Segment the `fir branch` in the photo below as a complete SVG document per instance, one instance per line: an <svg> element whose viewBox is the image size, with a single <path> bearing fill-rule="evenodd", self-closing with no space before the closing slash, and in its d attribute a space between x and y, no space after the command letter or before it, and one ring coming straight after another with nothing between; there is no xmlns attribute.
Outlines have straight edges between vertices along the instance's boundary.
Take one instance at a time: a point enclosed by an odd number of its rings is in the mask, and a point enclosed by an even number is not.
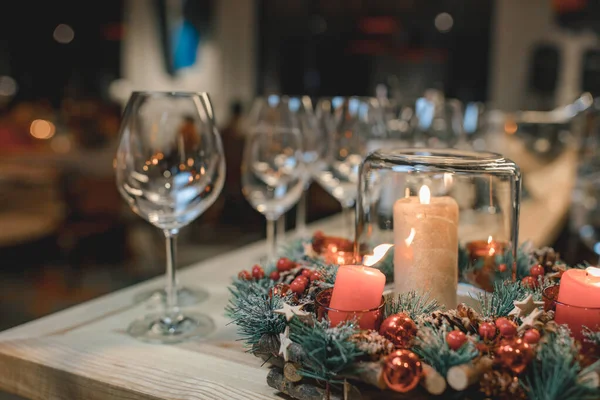
<svg viewBox="0 0 600 400"><path fill-rule="evenodd" d="M526 276L530 275L530 269L537 262L533 254L533 245L529 242L524 242L517 250L516 273L517 280L520 280ZM494 278L494 281L501 281L512 278L513 255L512 250L508 249L502 254L497 255L495 260L497 265L504 264L508 267L504 272L496 271Z"/></svg>
<svg viewBox="0 0 600 400"><path fill-rule="evenodd" d="M478 356L479 352L473 342L469 340L456 351L451 349L446 340L446 336L451 329L446 323L439 327L436 327L430 323L425 323L420 325L416 340L415 345L412 349L423 361L430 365L439 373L444 377L451 367L468 363Z"/></svg>
<svg viewBox="0 0 600 400"><path fill-rule="evenodd" d="M337 274L337 270L339 266L335 264L330 264L321 259L312 260L313 264L316 268L316 269L320 274L325 285L324 288L329 285L331 287L334 285Z"/></svg>
<svg viewBox="0 0 600 400"><path fill-rule="evenodd" d="M238 280L234 281L233 286L229 288L231 295L229 302L225 309L225 313L238 328L238 333L248 346L256 345L264 334L273 335L277 335L285 330L286 324L285 318L281 315L273 313L273 310L278 309L282 307L283 299L275 295L269 298L268 293L274 282L267 279L256 281L248 281Z"/></svg>
<svg viewBox="0 0 600 400"><path fill-rule="evenodd" d="M307 259L309 258L305 256L304 244L310 243L310 239L301 238L292 240L281 245L278 250L278 257L284 257L296 262Z"/></svg>
<svg viewBox="0 0 600 400"><path fill-rule="evenodd" d="M430 314L435 311L442 309L443 307L437 300L430 297L429 293L419 293L415 291L411 291L406 293L401 293L394 298L386 300L385 310L384 314L386 318L391 315L401 312L403 312L407 314L414 320L425 314Z"/></svg>
<svg viewBox="0 0 600 400"><path fill-rule="evenodd" d="M577 360L578 351L568 329L560 326L556 333L548 333L549 337L540 344L536 358L529 369L524 385L530 400L589 399L597 399L600 395L600 390L585 386L578 381L578 377L582 369Z"/></svg>
<svg viewBox="0 0 600 400"><path fill-rule="evenodd" d="M584 270L589 267L592 266L589 262L585 261L584 262L577 264L569 268L576 269L584 269Z"/></svg>
<svg viewBox="0 0 600 400"><path fill-rule="evenodd" d="M521 300L526 297L529 291L520 281L514 282L507 280L508 281L496 282L494 284L494 291L491 293L478 293L476 298L479 302L479 313L485 318L491 318L504 316L508 316L510 311L514 308L514 300Z"/></svg>
<svg viewBox="0 0 600 400"><path fill-rule="evenodd" d="M586 342L591 343L597 346L600 346L600 330L597 330L595 331L586 326L584 326L582 332L583 335ZM598 326L596 329L600 329Z"/></svg>
<svg viewBox="0 0 600 400"><path fill-rule="evenodd" d="M298 318L292 318L290 325L290 339L301 346L305 353L306 361L300 373L304 376L335 383L335 377L353 364L357 357L363 354L358 348L355 342L348 340L359 331L354 322L346 322L336 327L329 327L329 321L325 320L315 323L313 327L302 323Z"/></svg>

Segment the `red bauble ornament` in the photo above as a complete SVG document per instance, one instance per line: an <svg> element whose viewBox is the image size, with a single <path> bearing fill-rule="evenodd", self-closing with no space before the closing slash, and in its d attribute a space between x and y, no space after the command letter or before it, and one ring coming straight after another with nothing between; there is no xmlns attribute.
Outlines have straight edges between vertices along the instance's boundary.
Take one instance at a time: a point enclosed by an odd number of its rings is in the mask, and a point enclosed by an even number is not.
<svg viewBox="0 0 600 400"><path fill-rule="evenodd" d="M238 272L238 278L241 280L251 280L252 278L252 276L250 272L246 270L245 270Z"/></svg>
<svg viewBox="0 0 600 400"><path fill-rule="evenodd" d="M531 276L536 278L536 282L537 281L537 277L542 276L545 274L545 270L543 266L539 264L535 264L537 265L532 266L530 270L530 274Z"/></svg>
<svg viewBox="0 0 600 400"><path fill-rule="evenodd" d="M384 366L383 375L384 380L388 387L393 390L398 392L405 393L416 387L420 380L422 375L422 365L417 355L408 350L402 349L393 352L386 357Z"/></svg>
<svg viewBox="0 0 600 400"><path fill-rule="evenodd" d="M498 358L501 364L510 369L516 374L521 373L527 366L529 362L533 359L534 353L530 345L520 338L514 338L503 341L497 352Z"/></svg>
<svg viewBox="0 0 600 400"><path fill-rule="evenodd" d="M294 280L290 285L290 289L295 293L299 295L303 293L305 291L306 287L306 286L302 281Z"/></svg>
<svg viewBox="0 0 600 400"><path fill-rule="evenodd" d="M538 282L537 278L536 278L532 276L527 276L523 278L522 279L522 284L526 287L533 289L537 287L539 283Z"/></svg>
<svg viewBox="0 0 600 400"><path fill-rule="evenodd" d="M280 297L286 296L289 292L290 293L291 289L290 285L282 283L279 283L269 290L269 295L270 299L274 294Z"/></svg>
<svg viewBox="0 0 600 400"><path fill-rule="evenodd" d="M310 276L310 279L311 283L312 281L321 280L322 278L321 274L317 271L313 271Z"/></svg>
<svg viewBox="0 0 600 400"><path fill-rule="evenodd" d="M265 274L263 268L259 265L254 265L252 269L252 277L255 279L260 279L264 278Z"/></svg>
<svg viewBox="0 0 600 400"><path fill-rule="evenodd" d="M269 277L272 280L276 281L280 279L280 275L279 271L272 271Z"/></svg>
<svg viewBox="0 0 600 400"><path fill-rule="evenodd" d="M504 317L500 317L496 319L495 323L496 327L500 328L501 325L511 322L506 318Z"/></svg>
<svg viewBox="0 0 600 400"><path fill-rule="evenodd" d="M310 278L310 277L312 273L312 271L308 269L303 269L302 272L302 276L307 277L305 278Z"/></svg>
<svg viewBox="0 0 600 400"><path fill-rule="evenodd" d="M446 337L446 341L451 349L456 351L457 350L465 344L467 340L467 338L464 332L458 330L454 330L450 332L449 332Z"/></svg>
<svg viewBox="0 0 600 400"><path fill-rule="evenodd" d="M406 313L399 313L390 316L383 321L379 329L379 333L390 341L398 348L406 348L410 347L417 333L417 328L415 323Z"/></svg>
<svg viewBox="0 0 600 400"><path fill-rule="evenodd" d="M479 335L485 340L492 340L496 337L497 327L492 323L488 322L484 322L480 324L478 331Z"/></svg>
<svg viewBox="0 0 600 400"><path fill-rule="evenodd" d="M496 324L500 333L500 335L506 338L511 338L517 335L517 327L513 322L506 319L506 321L503 321L498 327L498 323Z"/></svg>
<svg viewBox="0 0 600 400"><path fill-rule="evenodd" d="M280 258L277 262L276 267L278 271L282 272L290 270L296 266L294 262L287 258Z"/></svg>
<svg viewBox="0 0 600 400"><path fill-rule="evenodd" d="M507 269L507 265L505 264L500 264L498 267L498 271L501 272L505 272Z"/></svg>
<svg viewBox="0 0 600 400"><path fill-rule="evenodd" d="M541 337L540 333L537 329L533 329L533 328L526 331L523 336L523 341L529 345L533 345L538 343Z"/></svg>

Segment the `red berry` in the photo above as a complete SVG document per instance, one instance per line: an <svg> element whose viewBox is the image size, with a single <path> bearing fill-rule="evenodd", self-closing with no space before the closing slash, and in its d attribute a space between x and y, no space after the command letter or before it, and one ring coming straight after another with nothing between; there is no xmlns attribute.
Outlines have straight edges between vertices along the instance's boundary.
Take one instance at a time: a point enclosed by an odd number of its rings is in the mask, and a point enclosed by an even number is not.
<svg viewBox="0 0 600 400"><path fill-rule="evenodd" d="M506 338L510 338L514 337L517 333L517 326L512 322L507 320L507 322L502 324L498 327L498 329L501 335Z"/></svg>
<svg viewBox="0 0 600 400"><path fill-rule="evenodd" d="M498 271L501 272L505 272L507 269L507 265L505 264L500 264L498 267Z"/></svg>
<svg viewBox="0 0 600 400"><path fill-rule="evenodd" d="M260 279L264 278L265 274L263 268L259 265L254 265L252 269L252 277L257 280Z"/></svg>
<svg viewBox="0 0 600 400"><path fill-rule="evenodd" d="M525 342L531 345L536 344L538 343L541 337L540 332L536 329L533 329L533 328L526 331L523 337L524 342Z"/></svg>
<svg viewBox="0 0 600 400"><path fill-rule="evenodd" d="M545 270L543 266L539 264L532 266L530 270L530 274L531 276L536 278L536 280L538 276L542 276L545 274Z"/></svg>
<svg viewBox="0 0 600 400"><path fill-rule="evenodd" d="M270 279L276 281L280 279L280 273L278 271L274 271L269 275Z"/></svg>
<svg viewBox="0 0 600 400"><path fill-rule="evenodd" d="M320 280L322 279L321 274L317 271L313 271L310 276L310 280L311 282L313 281Z"/></svg>
<svg viewBox="0 0 600 400"><path fill-rule="evenodd" d="M296 277L293 281L301 282L304 286L307 286L309 282L309 279L306 277L302 275Z"/></svg>
<svg viewBox="0 0 600 400"><path fill-rule="evenodd" d="M310 277L312 273L312 271L308 269L303 269L302 272L302 276L307 277L305 278L310 278Z"/></svg>
<svg viewBox="0 0 600 400"><path fill-rule="evenodd" d="M457 350L461 347L466 343L467 339L466 335L462 331L454 330L450 332L446 335L446 340L449 346L452 350Z"/></svg>
<svg viewBox="0 0 600 400"><path fill-rule="evenodd" d="M497 330L496 326L492 323L488 322L483 322L485 323L480 324L478 331L479 335L485 340L493 340L496 335L496 330Z"/></svg>
<svg viewBox="0 0 600 400"><path fill-rule="evenodd" d="M290 285L290 289L295 293L299 295L303 293L305 291L306 287L306 286L303 281L298 281L296 278Z"/></svg>
<svg viewBox="0 0 600 400"><path fill-rule="evenodd" d="M535 277L531 276L527 276L522 279L522 284L526 287L532 289L536 288L538 285L539 284L537 279Z"/></svg>
<svg viewBox="0 0 600 400"><path fill-rule="evenodd" d="M251 280L252 278L252 277L251 273L246 270L244 270L239 272L238 277L241 280Z"/></svg>
<svg viewBox="0 0 600 400"><path fill-rule="evenodd" d="M290 270L295 267L296 264L294 262L287 258L280 258L277 262L276 266L278 271L282 272Z"/></svg>

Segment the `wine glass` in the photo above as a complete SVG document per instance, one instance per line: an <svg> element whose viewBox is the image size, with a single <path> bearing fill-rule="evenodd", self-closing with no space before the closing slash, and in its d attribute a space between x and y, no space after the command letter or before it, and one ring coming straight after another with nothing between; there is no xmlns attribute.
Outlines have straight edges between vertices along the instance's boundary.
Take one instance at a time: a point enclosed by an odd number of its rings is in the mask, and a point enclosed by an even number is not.
<svg viewBox="0 0 600 400"><path fill-rule="evenodd" d="M290 99L272 95L265 99L257 99L250 116L253 126L246 140L242 164L242 188L244 196L252 206L266 217L267 223L267 263L275 262L276 250L275 221L297 203L303 192L306 179L306 174L304 165L302 139L298 119L290 105Z"/></svg>
<svg viewBox="0 0 600 400"><path fill-rule="evenodd" d="M352 237L354 223L352 210L356 201L358 185L358 173L360 165L369 150L375 150L386 137L386 129L378 102L375 98L345 97L321 98L317 107L317 117L322 125L328 130L326 155L324 161L324 168L314 174L316 181L341 204L345 227L348 237Z"/></svg>
<svg viewBox="0 0 600 400"><path fill-rule="evenodd" d="M305 187L297 207L296 222L296 232L300 237L304 237L307 233L306 226L307 198L307 193L311 183L312 177L324 168L324 161L327 141L325 131L321 129L317 121L313 108L312 101L309 96L289 97L290 110L297 115L301 135L303 144L303 158L306 169Z"/></svg>
<svg viewBox="0 0 600 400"><path fill-rule="evenodd" d="M225 175L224 154L220 137L215 125L212 106L207 93L155 92L133 92L124 111L120 132L120 143L115 160L117 185L121 194L135 213L162 230L166 238L166 278L166 309L162 312L148 315L133 322L128 329L129 335L146 341L168 343L178 342L192 337L205 336L214 330L214 324L208 316L196 313L182 312L179 308L176 286L176 240L179 230L201 215L217 198L223 187Z"/></svg>

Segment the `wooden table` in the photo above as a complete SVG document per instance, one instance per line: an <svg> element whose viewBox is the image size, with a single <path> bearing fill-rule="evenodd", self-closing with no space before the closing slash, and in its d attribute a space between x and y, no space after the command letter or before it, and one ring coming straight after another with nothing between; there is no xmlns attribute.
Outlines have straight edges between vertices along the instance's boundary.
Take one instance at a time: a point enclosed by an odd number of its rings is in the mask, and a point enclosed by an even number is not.
<svg viewBox="0 0 600 400"><path fill-rule="evenodd" d="M261 368L261 361L243 350L241 343L236 342L235 328L223 314L229 296L227 288L231 279L239 270L248 268L264 254L265 242L260 242L180 270L179 280L189 285L200 285L210 292L209 300L194 307L194 310L209 314L214 320L217 329L209 338L176 345L156 345L143 343L129 337L125 332L128 323L152 310L147 304L134 305L132 301L135 294L143 290L160 287L164 279L160 277L5 331L0 333L0 389L31 399L97 400L120 399L134 400L181 399L273 399L276 392L266 385L267 367ZM340 233L343 224L341 218L335 217L311 226L312 230L323 229L329 234Z"/></svg>
<svg viewBox="0 0 600 400"><path fill-rule="evenodd" d="M188 285L201 285L210 292L209 300L193 308L213 317L217 329L209 338L171 346L147 344L132 339L124 331L130 322L150 311L149 304L132 304L135 293L163 285L163 277L151 280L0 333L0 389L32 399L89 400L124 399L130 400L189 399L271 399L277 397L276 392L266 385L267 367L261 367L261 360L245 352L236 338L235 328L223 314L229 295L227 288L233 275L243 269L249 268L264 252L265 242L260 242L180 270L180 280ZM334 217L310 226L311 231L320 229L331 235L340 234L343 225L340 217Z"/></svg>

